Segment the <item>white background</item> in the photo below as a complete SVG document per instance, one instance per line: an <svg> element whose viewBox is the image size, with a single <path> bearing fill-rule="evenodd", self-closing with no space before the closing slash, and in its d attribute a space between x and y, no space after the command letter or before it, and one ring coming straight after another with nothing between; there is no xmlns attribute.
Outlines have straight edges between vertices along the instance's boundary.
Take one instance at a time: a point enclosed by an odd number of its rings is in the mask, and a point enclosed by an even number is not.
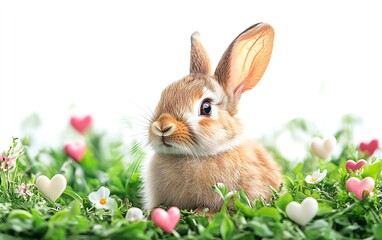
<svg viewBox="0 0 382 240"><path fill-rule="evenodd" d="M240 115L247 129L247 134L255 138L271 132L293 118L302 117L312 121L328 135L334 133L343 114L354 113L364 120L357 132L358 139L367 140L381 136L381 93L380 82L382 78L382 15L377 1L240 1L79 1L0 1L0 149L6 149L9 145L11 137L20 135L20 123L28 116L36 112L40 115L41 124L34 136L40 145L62 145L64 131L68 126L68 120L71 114L92 114L95 120L95 127L110 132L124 131L131 137L141 134L145 113L154 108L162 89L170 83L188 74L191 32L198 30L215 66L224 50L235 37L252 24L263 21L273 25L276 35L272 59L262 81L242 98ZM127 128L123 118L128 118L133 124L133 129Z"/></svg>

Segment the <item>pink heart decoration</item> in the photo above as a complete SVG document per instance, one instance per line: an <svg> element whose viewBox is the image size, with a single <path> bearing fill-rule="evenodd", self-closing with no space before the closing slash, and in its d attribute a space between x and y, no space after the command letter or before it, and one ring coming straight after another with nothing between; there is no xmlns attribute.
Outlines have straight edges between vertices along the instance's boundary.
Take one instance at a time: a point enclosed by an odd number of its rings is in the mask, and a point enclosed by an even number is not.
<svg viewBox="0 0 382 240"><path fill-rule="evenodd" d="M92 122L92 117L89 115L87 115L83 117L72 116L70 120L70 122L73 128L77 130L79 133L83 134L87 132L90 127Z"/></svg>
<svg viewBox="0 0 382 240"><path fill-rule="evenodd" d="M171 207L167 212L163 209L159 208L154 209L152 214L152 218L153 222L163 230L168 233L171 233L174 229L178 223L180 219L180 212L179 208L175 207Z"/></svg>
<svg viewBox="0 0 382 240"><path fill-rule="evenodd" d="M379 145L379 143L377 139L374 139L372 140L368 143L362 142L360 143L359 147L362 152L366 152L370 156L375 152Z"/></svg>
<svg viewBox="0 0 382 240"><path fill-rule="evenodd" d="M347 181L346 186L349 191L354 193L359 200L363 200L363 194L366 190L366 196L370 194L370 193L374 188L375 182L373 178L369 177L364 178L362 181L354 177L347 179Z"/></svg>
<svg viewBox="0 0 382 240"><path fill-rule="evenodd" d="M346 167L347 171L353 170L351 171L356 171L360 169L365 165L368 163L364 160L362 159L357 162L356 162L352 160L348 160L346 163Z"/></svg>
<svg viewBox="0 0 382 240"><path fill-rule="evenodd" d="M82 158L85 152L86 148L86 146L84 142L78 141L77 142L65 144L64 148L67 155L73 159L79 162Z"/></svg>

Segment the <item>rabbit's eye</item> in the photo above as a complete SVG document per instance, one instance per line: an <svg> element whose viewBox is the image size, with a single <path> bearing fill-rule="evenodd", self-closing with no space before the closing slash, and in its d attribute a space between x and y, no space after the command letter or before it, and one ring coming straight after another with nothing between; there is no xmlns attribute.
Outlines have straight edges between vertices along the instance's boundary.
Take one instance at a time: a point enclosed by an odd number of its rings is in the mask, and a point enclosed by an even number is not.
<svg viewBox="0 0 382 240"><path fill-rule="evenodd" d="M212 110L211 103L209 99L207 99L203 101L200 108L200 115L206 116L210 116L212 112Z"/></svg>

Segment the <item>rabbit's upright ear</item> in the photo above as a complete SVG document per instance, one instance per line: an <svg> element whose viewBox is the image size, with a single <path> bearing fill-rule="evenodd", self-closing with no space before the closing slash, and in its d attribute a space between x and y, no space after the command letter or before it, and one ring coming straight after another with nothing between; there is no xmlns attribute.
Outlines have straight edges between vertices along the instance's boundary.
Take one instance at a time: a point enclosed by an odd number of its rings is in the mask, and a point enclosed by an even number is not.
<svg viewBox="0 0 382 240"><path fill-rule="evenodd" d="M241 93L254 87L259 81L263 75L269 63L273 47L274 31L270 25L265 23L259 23L252 26L239 35L230 45L222 57L215 71L215 77L226 91L229 96L235 95L235 98L239 97Z"/></svg>
<svg viewBox="0 0 382 240"><path fill-rule="evenodd" d="M190 73L199 73L207 75L211 75L211 67L210 60L206 51L200 41L200 36L198 32L196 32L192 34L191 39L191 50L190 69Z"/></svg>

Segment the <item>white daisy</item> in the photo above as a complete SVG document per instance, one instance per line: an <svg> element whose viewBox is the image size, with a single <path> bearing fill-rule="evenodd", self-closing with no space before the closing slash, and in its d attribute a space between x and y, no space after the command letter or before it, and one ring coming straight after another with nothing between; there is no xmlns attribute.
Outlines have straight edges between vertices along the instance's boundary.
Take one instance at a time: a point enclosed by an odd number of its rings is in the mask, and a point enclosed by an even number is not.
<svg viewBox="0 0 382 240"><path fill-rule="evenodd" d="M320 169L318 169L311 174L313 175L307 175L305 179L306 182L310 184L315 184L321 182L326 176L327 172L326 168L322 173L320 173Z"/></svg>
<svg viewBox="0 0 382 240"><path fill-rule="evenodd" d="M97 209L115 209L117 206L116 200L108 196L110 196L110 191L108 188L101 186L97 192L91 192L88 197L90 201L94 204Z"/></svg>

